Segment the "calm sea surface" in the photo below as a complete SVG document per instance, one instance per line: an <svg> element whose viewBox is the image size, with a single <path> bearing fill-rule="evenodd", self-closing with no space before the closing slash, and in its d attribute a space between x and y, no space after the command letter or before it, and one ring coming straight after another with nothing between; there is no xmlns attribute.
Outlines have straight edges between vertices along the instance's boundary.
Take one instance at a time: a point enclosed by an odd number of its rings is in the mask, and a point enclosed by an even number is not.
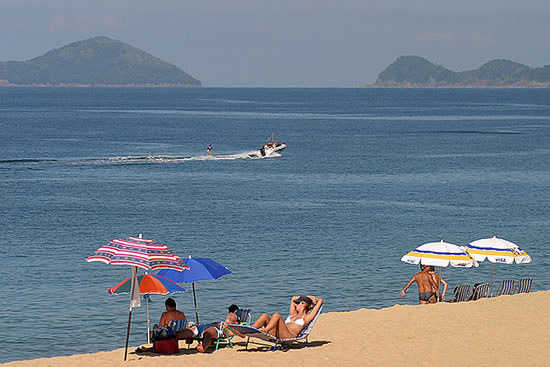
<svg viewBox="0 0 550 367"><path fill-rule="evenodd" d="M201 321L222 320L230 303L252 308L256 317L263 312L287 312L291 295L311 294L325 298L327 312L417 303L415 285L402 300L398 292L418 268L400 261L401 255L426 242L443 240L460 245L495 235L517 243L533 257L532 264L495 266L495 281L534 277L533 291L550 289L550 89L475 90L322 89L142 89L0 88L0 190L1 256L0 339L4 344L0 362L110 350L124 346L129 296L110 296L105 291L130 275L129 267L86 262L85 258L112 239L140 234L165 244L181 256L211 257L234 272L217 280L196 283ZM451 285L491 280L491 264L486 262L476 269L443 269L443 276ZM259 148L273 131L288 146L280 158L248 159L247 153ZM144 306L134 311L130 346L145 343L146 315ZM178 307L194 319L192 293L177 295ZM164 296L152 296L151 315L155 323L164 309ZM206 145L213 144L218 159L206 159Z"/></svg>

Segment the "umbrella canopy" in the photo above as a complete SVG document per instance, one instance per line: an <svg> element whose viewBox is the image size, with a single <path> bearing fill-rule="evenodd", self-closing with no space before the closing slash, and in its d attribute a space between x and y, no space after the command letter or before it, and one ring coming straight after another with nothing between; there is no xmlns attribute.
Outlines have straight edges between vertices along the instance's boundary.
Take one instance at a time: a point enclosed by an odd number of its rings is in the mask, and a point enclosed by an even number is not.
<svg viewBox="0 0 550 367"><path fill-rule="evenodd" d="M491 282L491 295L493 295L494 277L494 264L496 263L513 264L514 262L518 264L527 263L531 263L531 257L515 243L494 236L491 238L487 238L474 241L469 244L465 247L466 251L474 258L478 261L483 261L486 259L492 263Z"/></svg>
<svg viewBox="0 0 550 367"><path fill-rule="evenodd" d="M475 267L479 266L476 260L462 249L462 248L456 245L441 241L423 244L405 255L401 259L401 261L411 264L417 264L437 266L442 267L446 267L450 265L454 267Z"/></svg>
<svg viewBox="0 0 550 367"><path fill-rule="evenodd" d="M138 267L146 270L161 269L183 270L188 268L180 257L175 254L166 246L144 238L128 237L124 239L116 239L101 247L91 256L87 258L87 262L92 262L97 261L115 265L129 265Z"/></svg>
<svg viewBox="0 0 550 367"><path fill-rule="evenodd" d="M189 270L185 271L167 270L162 270L158 272L158 275L165 277L177 283L190 283L202 280L211 280L216 279L224 275L231 274L231 271L214 260L207 258L194 258L190 257L187 259L183 259L184 263L188 266Z"/></svg>
<svg viewBox="0 0 550 367"><path fill-rule="evenodd" d="M523 263L530 263L532 259L528 254L517 245L514 243L494 236L491 238L481 239L472 242L466 246L466 251L474 258L478 261L483 261L486 259L493 263L500 263L511 264L515 262L518 264Z"/></svg>
<svg viewBox="0 0 550 367"><path fill-rule="evenodd" d="M195 282L202 280L209 280L216 279L224 275L232 273L231 271L222 265L211 259L207 258L192 258L190 255L189 258L184 260L185 263L190 269L185 271L163 270L159 271L158 274L172 280L177 283L192 283L194 301L196 318L197 325L199 323L198 316L198 311L194 281Z"/></svg>
<svg viewBox="0 0 550 367"><path fill-rule="evenodd" d="M187 292L187 290L169 279L158 275L145 274L137 276L137 280L140 294L159 294L163 295L175 293L180 293ZM132 278L128 278L106 291L110 294L123 294L130 293L131 289L131 282Z"/></svg>

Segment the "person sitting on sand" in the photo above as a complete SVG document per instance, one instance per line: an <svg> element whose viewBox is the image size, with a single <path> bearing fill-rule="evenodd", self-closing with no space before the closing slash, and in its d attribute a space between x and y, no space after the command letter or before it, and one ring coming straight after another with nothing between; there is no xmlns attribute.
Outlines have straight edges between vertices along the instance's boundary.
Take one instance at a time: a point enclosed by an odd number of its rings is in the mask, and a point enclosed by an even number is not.
<svg viewBox="0 0 550 367"><path fill-rule="evenodd" d="M428 266L429 268L429 272L433 279L436 285L436 287L432 290L436 293L437 297L437 299L436 296L434 296L430 298L429 303L436 303L439 301L444 301L445 299L445 295L448 287L448 283L435 272L435 270L434 266ZM438 286L441 282L442 283L444 287L443 286L443 291L441 294Z"/></svg>
<svg viewBox="0 0 550 367"><path fill-rule="evenodd" d="M266 312L260 316L253 325L254 328L257 328L280 339L291 338L295 338L315 317L320 308L323 303L323 299L311 296L294 296L291 300L289 310L289 315L285 320L279 313L275 313L270 317Z"/></svg>
<svg viewBox="0 0 550 367"><path fill-rule="evenodd" d="M414 275L406 285L403 289L400 294L401 297L404 297L406 291L414 281L418 284L419 299L419 304L428 304L429 299L436 296L437 284L434 280L434 277L429 273L430 267L425 265L419 265L422 271Z"/></svg>

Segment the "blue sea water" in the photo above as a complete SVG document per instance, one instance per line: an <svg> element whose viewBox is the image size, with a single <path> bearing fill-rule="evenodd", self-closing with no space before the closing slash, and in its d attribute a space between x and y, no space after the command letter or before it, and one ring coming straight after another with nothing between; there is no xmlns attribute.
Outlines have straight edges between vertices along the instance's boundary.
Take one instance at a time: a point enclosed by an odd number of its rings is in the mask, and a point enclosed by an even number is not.
<svg viewBox="0 0 550 367"><path fill-rule="evenodd" d="M550 89L142 89L0 88L0 181L1 265L0 338L5 343L0 362L110 350L124 346L129 297L108 295L105 291L130 275L129 267L85 262L86 257L111 239L139 235L165 244L181 256L211 257L234 272L217 280L196 282L200 321L222 320L230 303L253 309L253 317L265 312L286 312L291 295L311 294L325 298L327 312L417 303L415 286L401 299L398 293L418 268L399 261L402 255L423 243L442 240L460 245L495 235L517 243L533 257L532 264L495 265L495 281L533 276L533 291L550 289L550 199ZM491 265L485 261L476 269L442 269L449 286L491 280ZM248 159L248 153L259 148L273 131L288 146L280 158ZM145 343L145 307L134 310L130 346ZM176 295L177 307L194 319L192 293ZM164 296L152 296L151 318L156 322L164 308ZM206 158L206 147L211 143L218 158Z"/></svg>

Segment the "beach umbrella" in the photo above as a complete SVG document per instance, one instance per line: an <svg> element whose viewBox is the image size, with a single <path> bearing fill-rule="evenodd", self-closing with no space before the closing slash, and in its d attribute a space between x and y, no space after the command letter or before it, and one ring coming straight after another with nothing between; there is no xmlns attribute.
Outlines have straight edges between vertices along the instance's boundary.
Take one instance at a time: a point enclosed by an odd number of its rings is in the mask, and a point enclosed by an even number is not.
<svg viewBox="0 0 550 367"><path fill-rule="evenodd" d="M478 265L477 261L459 246L442 241L438 242L433 242L424 244L411 251L402 257L401 261L411 264L417 264L445 267L450 265L454 267L477 267Z"/></svg>
<svg viewBox="0 0 550 367"><path fill-rule="evenodd" d="M101 247L91 256L87 258L87 262L101 262L114 265L127 265L131 266L132 278L130 289L130 305L126 339L124 361L127 357L127 353L132 311L133 307L140 307L141 303L137 278L137 271L139 267L145 270L165 269L184 270L188 268L180 257L175 254L166 246L144 238L143 239L140 233L139 237L129 237L122 239L116 239Z"/></svg>
<svg viewBox="0 0 550 367"><path fill-rule="evenodd" d="M466 251L459 246L445 242L442 240L439 242L433 242L424 244L411 251L402 257L401 261L411 264L418 264L435 266L439 266L439 279L441 279L441 268L450 266L457 267L462 267L466 268L479 266L476 260L469 255Z"/></svg>
<svg viewBox="0 0 550 367"><path fill-rule="evenodd" d="M150 328L149 305L149 299L148 295L153 294L157 294L164 295L176 293L182 293L187 292L187 290L174 282L161 276L150 274L145 274L137 276L137 282L139 289L139 293L142 295L147 295L146 300L147 334L147 342L150 343ZM131 284L132 278L128 278L106 291L110 294L128 294L131 290Z"/></svg>
<svg viewBox="0 0 550 367"><path fill-rule="evenodd" d="M195 282L203 280L212 280L231 273L231 271L222 265L211 259L207 258L192 258L190 255L189 258L184 260L185 263L190 269L185 271L169 270L162 270L157 273L177 283L192 283L196 320L197 324L199 324L197 303L196 296Z"/></svg>
<svg viewBox="0 0 550 367"><path fill-rule="evenodd" d="M514 262L517 264L530 263L532 259L528 254L515 243L494 236L491 238L479 239L468 244L465 248L468 253L479 262L486 260L486 259L492 263L491 286L491 295L493 294L494 272L494 263L513 264Z"/></svg>

